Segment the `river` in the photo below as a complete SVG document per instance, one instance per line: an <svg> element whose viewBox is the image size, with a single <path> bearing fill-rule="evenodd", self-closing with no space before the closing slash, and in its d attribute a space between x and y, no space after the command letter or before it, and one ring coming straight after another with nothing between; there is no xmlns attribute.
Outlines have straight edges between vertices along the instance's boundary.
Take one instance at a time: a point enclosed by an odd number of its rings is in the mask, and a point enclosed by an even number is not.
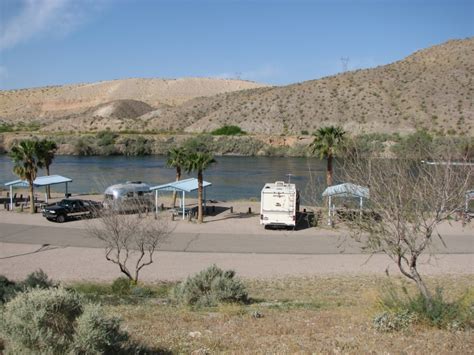
<svg viewBox="0 0 474 355"><path fill-rule="evenodd" d="M316 159L279 157L250 157L220 156L216 157L217 163L213 165L204 172L204 180L211 182L213 186L207 190L207 199L226 200L259 198L261 190L265 183L280 180L286 181L290 178L292 183L295 183L302 193L303 203L312 197L308 189L308 182L313 179L317 180L319 185L324 183L325 162ZM175 170L166 166L166 156L129 157L119 156L97 156L89 157L67 156L57 156L50 168L51 173L69 177L73 180L68 189L74 193L102 193L107 186L120 182L131 181L144 181L154 186L175 180ZM0 155L0 184L3 185L9 181L17 179L12 170L13 165L10 158L5 155ZM64 192L64 186L59 186L56 191ZM40 171L38 175L43 176L44 172ZM186 174L183 178L190 177Z"/></svg>

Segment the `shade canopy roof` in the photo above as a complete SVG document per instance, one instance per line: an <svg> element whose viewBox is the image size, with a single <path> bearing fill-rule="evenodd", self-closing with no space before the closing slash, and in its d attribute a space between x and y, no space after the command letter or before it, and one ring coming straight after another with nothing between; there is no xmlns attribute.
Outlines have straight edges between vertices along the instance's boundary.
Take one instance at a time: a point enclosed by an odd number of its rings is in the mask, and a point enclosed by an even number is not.
<svg viewBox="0 0 474 355"><path fill-rule="evenodd" d="M366 187L364 187L350 183L342 183L344 184L334 185L326 188L322 195L325 196L351 197L356 197L369 198L369 189Z"/></svg>
<svg viewBox="0 0 474 355"><path fill-rule="evenodd" d="M36 187L46 186L64 183L72 182L72 179L63 176L57 175L51 175L49 176L44 176L36 178L33 183ZM26 187L30 186L26 180L14 180L16 181L12 181L5 183L5 186Z"/></svg>
<svg viewBox="0 0 474 355"><path fill-rule="evenodd" d="M181 180L173 182L166 184L155 186L150 188L151 191L159 190L160 191L183 191L188 193L198 190L198 179L194 178L188 178L190 179ZM203 188L213 185L209 182L203 180Z"/></svg>

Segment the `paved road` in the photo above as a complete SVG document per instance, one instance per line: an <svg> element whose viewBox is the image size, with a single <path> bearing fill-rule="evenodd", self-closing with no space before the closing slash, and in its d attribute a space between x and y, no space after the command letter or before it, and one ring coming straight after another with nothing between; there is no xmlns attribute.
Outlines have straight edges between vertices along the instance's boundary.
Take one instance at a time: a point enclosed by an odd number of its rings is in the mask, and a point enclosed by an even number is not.
<svg viewBox="0 0 474 355"><path fill-rule="evenodd" d="M200 233L173 233L168 242L162 245L160 250L165 251L227 253L285 254L361 254L361 250L350 240L345 240L333 236L309 235L300 235L289 232L275 231L275 233L263 235ZM0 242L27 244L46 244L58 246L85 247L99 248L103 246L100 241L87 236L85 230L77 228L52 227L18 224L0 223ZM435 254L474 254L474 239L471 235L446 235L445 240L448 247L444 247L436 237L435 243Z"/></svg>

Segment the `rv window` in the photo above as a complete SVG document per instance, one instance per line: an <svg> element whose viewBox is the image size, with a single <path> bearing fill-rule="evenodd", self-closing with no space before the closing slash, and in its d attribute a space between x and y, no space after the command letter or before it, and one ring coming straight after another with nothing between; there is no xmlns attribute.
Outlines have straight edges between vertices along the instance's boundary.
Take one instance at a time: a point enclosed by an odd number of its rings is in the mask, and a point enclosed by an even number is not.
<svg viewBox="0 0 474 355"><path fill-rule="evenodd" d="M113 195L109 194L106 194L105 197L106 200L113 200Z"/></svg>
<svg viewBox="0 0 474 355"><path fill-rule="evenodd" d="M128 192L127 195L127 197L133 197L133 192Z"/></svg>
<svg viewBox="0 0 474 355"><path fill-rule="evenodd" d="M139 191L137 192L138 196L143 196L143 191Z"/></svg>

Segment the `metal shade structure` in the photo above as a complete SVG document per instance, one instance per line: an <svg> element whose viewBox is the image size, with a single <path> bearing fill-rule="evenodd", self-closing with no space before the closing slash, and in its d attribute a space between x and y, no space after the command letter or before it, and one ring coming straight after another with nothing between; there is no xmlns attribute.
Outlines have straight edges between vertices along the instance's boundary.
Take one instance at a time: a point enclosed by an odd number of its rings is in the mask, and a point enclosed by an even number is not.
<svg viewBox="0 0 474 355"><path fill-rule="evenodd" d="M33 182L33 187L44 187L59 184L65 184L65 194L68 195L68 183L74 181L70 178L58 175L51 175L49 176L43 176L36 178ZM25 180L15 180L3 184L10 187L10 210L14 209L13 208L13 187L29 187L29 183ZM46 192L46 202L48 202L48 197Z"/></svg>
<svg viewBox="0 0 474 355"><path fill-rule="evenodd" d="M324 190L322 197L328 197L329 216L328 224L332 225L332 212L331 214L332 198L335 197L346 197L359 198L359 207L362 214L363 200L364 198L369 199L370 195L369 188L357 185L350 183L344 183L342 184L330 186Z"/></svg>
<svg viewBox="0 0 474 355"><path fill-rule="evenodd" d="M182 195L180 208L182 209L182 218L185 219L185 194L198 190L198 179L194 178L190 178L188 179L176 181L161 185L155 186L150 188L151 191L155 191L155 212L158 213L158 192L161 191L176 192L180 192ZM203 181L204 201L206 201L206 188L212 185L211 182Z"/></svg>

